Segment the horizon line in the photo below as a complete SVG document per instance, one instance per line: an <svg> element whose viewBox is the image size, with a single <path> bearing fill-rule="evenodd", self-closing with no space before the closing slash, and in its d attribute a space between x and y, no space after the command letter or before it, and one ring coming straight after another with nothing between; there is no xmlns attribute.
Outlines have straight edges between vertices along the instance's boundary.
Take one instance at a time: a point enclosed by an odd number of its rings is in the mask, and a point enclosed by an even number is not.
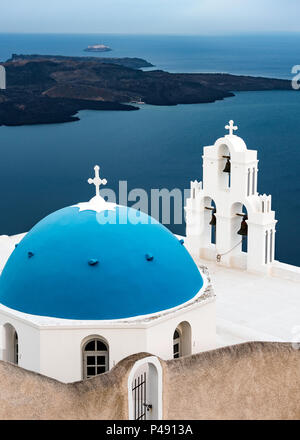
<svg viewBox="0 0 300 440"><path fill-rule="evenodd" d="M194 36L205 37L211 37L234 36L242 35L245 36L255 36L278 35L291 35L300 34L300 30L298 31L261 31L257 32L255 31L251 31L243 32L243 31L216 33L215 34L209 33L154 33L138 32L134 33L102 32L52 32L49 31L45 32L30 32L0 31L0 35L10 34L15 35L109 35L132 36L183 36L190 37Z"/></svg>

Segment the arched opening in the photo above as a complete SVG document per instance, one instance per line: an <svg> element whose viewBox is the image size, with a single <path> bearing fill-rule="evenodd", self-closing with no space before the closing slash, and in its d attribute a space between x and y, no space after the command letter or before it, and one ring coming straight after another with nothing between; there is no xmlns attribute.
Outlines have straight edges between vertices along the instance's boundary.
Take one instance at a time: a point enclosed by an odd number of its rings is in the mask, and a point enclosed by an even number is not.
<svg viewBox="0 0 300 440"><path fill-rule="evenodd" d="M13 363L18 366L19 360L19 341L18 334L16 330L11 324L7 323L3 326L4 333L3 331L3 335L4 341L3 360L5 361Z"/></svg>
<svg viewBox="0 0 300 440"><path fill-rule="evenodd" d="M240 250L247 253L248 247L248 225L247 221L248 219L248 212L246 206L241 203L235 203L232 208L233 222L233 227L232 232L234 237L236 237L234 241L241 242Z"/></svg>
<svg viewBox="0 0 300 440"><path fill-rule="evenodd" d="M83 367L83 379L87 379L103 373L109 370L109 347L107 342L103 338L96 336L94 336L87 339L84 343L82 347Z"/></svg>
<svg viewBox="0 0 300 440"><path fill-rule="evenodd" d="M128 398L129 420L162 420L162 368L159 361L156 357L152 356L140 360L135 363L128 377Z"/></svg>
<svg viewBox="0 0 300 440"><path fill-rule="evenodd" d="M218 151L219 161L219 188L222 189L229 189L231 186L231 157L229 149L227 145L225 144L221 144Z"/></svg>
<svg viewBox="0 0 300 440"><path fill-rule="evenodd" d="M175 358L179 358L181 355L181 334L179 330L180 329L176 329L173 336L173 357Z"/></svg>
<svg viewBox="0 0 300 440"><path fill-rule="evenodd" d="M204 205L205 209L204 216L204 228L206 229L205 234L205 236L210 238L210 242L206 244L216 244L217 219L216 216L217 211L215 201L209 197L205 197L204 200Z"/></svg>
<svg viewBox="0 0 300 440"><path fill-rule="evenodd" d="M176 328L173 335L173 356L174 358L178 358L182 356L186 356L191 354L192 352L191 330L191 326L190 325L187 321L182 321Z"/></svg>

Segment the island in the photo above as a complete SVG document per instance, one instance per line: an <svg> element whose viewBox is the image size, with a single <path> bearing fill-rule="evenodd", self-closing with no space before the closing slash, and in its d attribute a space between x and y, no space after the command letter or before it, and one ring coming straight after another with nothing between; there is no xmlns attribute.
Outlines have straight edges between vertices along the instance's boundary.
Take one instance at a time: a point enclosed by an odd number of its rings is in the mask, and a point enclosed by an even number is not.
<svg viewBox="0 0 300 440"><path fill-rule="evenodd" d="M101 44L98 44L94 45L89 45L86 49L85 47L84 51L89 52L106 52L111 51L113 50L109 47L105 45Z"/></svg>
<svg viewBox="0 0 300 440"><path fill-rule="evenodd" d="M3 64L7 75L7 90L0 90L0 125L12 126L19 125L71 122L79 120L78 111L87 109L93 110L132 111L139 110L139 104L144 103L152 105L169 106L181 104L209 103L235 96L233 91L289 90L293 90L289 80L246 76L240 76L221 73L170 73L160 70L150 70L144 71L140 68L153 66L145 60L134 58L73 57L49 55L19 55L15 54Z"/></svg>
<svg viewBox="0 0 300 440"><path fill-rule="evenodd" d="M88 61L100 63L105 64L116 64L135 69L148 68L154 67L154 65L143 59L134 57L132 58L126 57L122 58L100 57L85 56L85 57L74 56L52 55L24 55L12 54L11 58L7 60L7 63L15 62L34 61L43 61L47 60L54 61L62 61L77 62Z"/></svg>

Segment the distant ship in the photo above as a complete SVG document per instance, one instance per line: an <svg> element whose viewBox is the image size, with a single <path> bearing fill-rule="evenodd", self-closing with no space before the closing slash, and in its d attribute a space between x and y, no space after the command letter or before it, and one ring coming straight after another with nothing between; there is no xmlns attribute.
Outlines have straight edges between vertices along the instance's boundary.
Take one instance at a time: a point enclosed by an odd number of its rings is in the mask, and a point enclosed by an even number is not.
<svg viewBox="0 0 300 440"><path fill-rule="evenodd" d="M92 52L105 52L113 50L109 47L102 44L97 44L95 45L90 45L83 51Z"/></svg>

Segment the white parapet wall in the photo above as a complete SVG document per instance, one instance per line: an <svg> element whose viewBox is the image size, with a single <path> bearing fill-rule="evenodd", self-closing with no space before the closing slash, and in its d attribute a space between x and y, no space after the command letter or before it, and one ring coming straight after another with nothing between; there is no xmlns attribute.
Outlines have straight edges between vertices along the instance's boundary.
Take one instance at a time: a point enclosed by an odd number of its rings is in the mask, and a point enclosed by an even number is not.
<svg viewBox="0 0 300 440"><path fill-rule="evenodd" d="M275 261L272 267L272 275L276 277L287 279L295 281L300 282L300 267L284 263L277 261ZM299 290L299 296L300 294L300 288Z"/></svg>
<svg viewBox="0 0 300 440"><path fill-rule="evenodd" d="M273 277L277 277L283 279L292 280L290 281L300 282L300 267L288 264L275 260L272 265L272 269L269 275ZM213 244L204 249L202 249L201 256L194 252L194 248L190 246L190 241L184 236L177 235L178 239L183 240L187 249L190 253L194 259L197 264L205 264L205 261L210 262L216 262L216 257ZM231 262L230 267L233 269L243 270L247 270L246 264L247 252L242 252L238 255L232 256L230 262ZM222 264L222 260L218 265L224 268L225 272L227 266ZM248 271L263 276L265 275L260 272L252 271ZM300 288L299 290L299 296L300 294Z"/></svg>

